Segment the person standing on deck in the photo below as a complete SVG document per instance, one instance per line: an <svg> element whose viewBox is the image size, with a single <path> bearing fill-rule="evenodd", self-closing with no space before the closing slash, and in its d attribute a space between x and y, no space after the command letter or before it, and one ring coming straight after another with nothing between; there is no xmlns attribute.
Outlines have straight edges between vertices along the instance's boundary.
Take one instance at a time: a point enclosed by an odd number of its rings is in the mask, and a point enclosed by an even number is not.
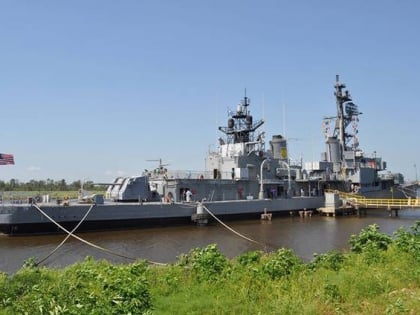
<svg viewBox="0 0 420 315"><path fill-rule="evenodd" d="M186 192L186 200L187 202L191 202L192 200L192 193L189 188Z"/></svg>

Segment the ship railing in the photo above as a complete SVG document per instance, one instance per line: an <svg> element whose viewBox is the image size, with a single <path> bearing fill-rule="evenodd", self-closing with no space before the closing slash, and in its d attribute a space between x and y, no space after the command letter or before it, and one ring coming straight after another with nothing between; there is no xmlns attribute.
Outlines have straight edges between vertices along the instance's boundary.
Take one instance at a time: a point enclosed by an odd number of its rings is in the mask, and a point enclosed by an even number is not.
<svg viewBox="0 0 420 315"><path fill-rule="evenodd" d="M25 204L28 203L28 198L18 193L12 192L4 193L0 194L0 205L5 206Z"/></svg>
<svg viewBox="0 0 420 315"><path fill-rule="evenodd" d="M166 174L166 178L169 179L215 179L214 177L214 173L211 171L203 171L181 170L168 170ZM218 178L224 179L228 179L232 177L232 173L230 172L224 172L220 173L220 171L217 175Z"/></svg>
<svg viewBox="0 0 420 315"><path fill-rule="evenodd" d="M343 192L336 190L330 190L326 192L331 192L339 194L340 199L344 200L354 206L368 208L389 208L387 209L396 208L400 208L416 207L414 208L420 207L420 198L408 198L404 199L398 198L368 198L364 196L353 193L349 193Z"/></svg>
<svg viewBox="0 0 420 315"><path fill-rule="evenodd" d="M416 207L420 207L420 199L418 198L399 199L377 198L360 198L356 199L350 200L351 203L356 206L370 208L374 207L375 208L399 208Z"/></svg>
<svg viewBox="0 0 420 315"><path fill-rule="evenodd" d="M32 191L31 192L25 191L7 191L9 192L4 192L0 194L0 206L16 206L28 204L32 204L33 202L42 203L49 203L50 199L49 195L42 195Z"/></svg>
<svg viewBox="0 0 420 315"><path fill-rule="evenodd" d="M332 173L330 174L317 174L317 178L321 179L319 180L330 181L340 181L345 180L345 176L342 175L337 173Z"/></svg>
<svg viewBox="0 0 420 315"><path fill-rule="evenodd" d="M166 177L166 178L171 179L192 179L207 178L207 177L205 172L194 171L190 170L171 170L167 172Z"/></svg>

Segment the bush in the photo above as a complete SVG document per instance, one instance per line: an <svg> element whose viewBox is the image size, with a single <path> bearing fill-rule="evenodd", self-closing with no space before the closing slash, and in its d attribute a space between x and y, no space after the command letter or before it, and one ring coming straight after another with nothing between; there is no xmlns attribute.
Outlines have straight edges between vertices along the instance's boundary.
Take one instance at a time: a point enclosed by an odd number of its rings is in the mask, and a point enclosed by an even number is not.
<svg viewBox="0 0 420 315"><path fill-rule="evenodd" d="M9 280L6 286L8 296L3 299L3 306L6 314L107 314L142 314L151 309L151 298L147 282L145 277L146 265L142 263L120 266L113 266L106 262L96 262L89 259L83 262L67 268L60 272L46 269L24 268ZM19 303L7 303L13 300Z"/></svg>
<svg viewBox="0 0 420 315"><path fill-rule="evenodd" d="M259 263L262 256L262 252L260 251L253 251L246 253L239 256L238 259L239 264L243 266L246 266L254 264Z"/></svg>
<svg viewBox="0 0 420 315"><path fill-rule="evenodd" d="M387 251L388 247L392 242L392 238L384 233L379 233L379 227L376 223L372 225L369 225L366 229L362 229L358 236L352 235L349 242L351 246L351 251L358 253L374 250Z"/></svg>
<svg viewBox="0 0 420 315"><path fill-rule="evenodd" d="M291 274L295 270L302 265L302 261L295 255L293 251L289 249L281 248L273 254L269 256L268 261L263 264L262 270L272 278L270 279L275 279Z"/></svg>
<svg viewBox="0 0 420 315"><path fill-rule="evenodd" d="M198 248L191 250L189 254L185 255L180 258L180 265L183 266L191 267L195 273L199 281L205 280L206 281L213 280L217 280L222 273L228 265L228 261L226 257L221 253L216 244L211 244L203 249L202 248Z"/></svg>
<svg viewBox="0 0 420 315"><path fill-rule="evenodd" d="M70 280L71 287L65 285L66 289L76 289L76 293L69 296L71 304L75 305L79 310L87 313L96 312L97 309L101 311L97 313L117 314L126 313L141 313L151 308L151 298L145 274L147 267L144 262L140 262L128 265L115 266L105 262L97 263L90 259L82 263L73 266L65 270L64 277Z"/></svg>
<svg viewBox="0 0 420 315"><path fill-rule="evenodd" d="M324 254L314 254L314 259L308 264L308 268L312 270L315 270L321 268L330 269L336 271L340 270L341 267L345 260L345 257L341 252L334 250Z"/></svg>
<svg viewBox="0 0 420 315"><path fill-rule="evenodd" d="M420 261L420 221L416 221L416 222L411 228L411 233L404 228L405 227L400 227L394 234L395 238L394 242L397 248L402 251L410 254L418 261Z"/></svg>

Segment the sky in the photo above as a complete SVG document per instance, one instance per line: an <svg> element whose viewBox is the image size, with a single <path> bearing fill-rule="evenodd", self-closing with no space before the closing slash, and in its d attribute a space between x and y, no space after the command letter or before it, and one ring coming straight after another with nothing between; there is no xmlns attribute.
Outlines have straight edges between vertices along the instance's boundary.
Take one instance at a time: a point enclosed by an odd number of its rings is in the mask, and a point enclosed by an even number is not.
<svg viewBox="0 0 420 315"><path fill-rule="evenodd" d="M415 180L420 162L420 147L418 143L419 107L420 2L413 0L304 1L300 0L252 1L248 0L178 1L90 0L54 1L0 0L0 153L14 153L15 165L0 167L0 180L52 180L108 182L118 176L139 175L143 170L155 168L158 162L148 161L160 159L172 170L204 170L206 153L217 148L218 126L227 126L227 110L234 109L246 92L251 101L250 110L255 120L265 118L266 141L279 134L288 138L289 154L292 159L307 161L318 160L325 149L322 122L323 117L334 115L336 111L334 92L335 76L339 74L362 113L359 125L360 146L367 156L379 155L387 162L389 171L402 173L407 180Z"/></svg>

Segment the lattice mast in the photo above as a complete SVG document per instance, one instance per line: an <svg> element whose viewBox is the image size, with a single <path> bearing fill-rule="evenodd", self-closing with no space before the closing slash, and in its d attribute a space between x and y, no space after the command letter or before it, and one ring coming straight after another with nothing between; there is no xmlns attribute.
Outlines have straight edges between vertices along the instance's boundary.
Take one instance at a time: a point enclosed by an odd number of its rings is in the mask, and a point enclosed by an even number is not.
<svg viewBox="0 0 420 315"><path fill-rule="evenodd" d="M254 137L254 133L258 128L264 124L264 120L260 120L255 123L253 122L253 118L248 108L250 104L250 99L246 95L245 91L245 95L242 101L238 104L235 112L229 112L228 127L219 127L219 130L226 134L226 140L227 144L246 143L250 142L255 141Z"/></svg>
<svg viewBox="0 0 420 315"><path fill-rule="evenodd" d="M337 108L337 117L335 117L335 127L332 136L337 138L343 151L356 151L359 146L359 141L357 136L358 132L358 124L359 120L358 116L363 113L358 111L358 106L352 102L352 98L348 90L344 90L347 86L339 81L339 75L336 75L335 93ZM352 126L352 130L347 130L350 125ZM330 117L325 119L331 119Z"/></svg>

